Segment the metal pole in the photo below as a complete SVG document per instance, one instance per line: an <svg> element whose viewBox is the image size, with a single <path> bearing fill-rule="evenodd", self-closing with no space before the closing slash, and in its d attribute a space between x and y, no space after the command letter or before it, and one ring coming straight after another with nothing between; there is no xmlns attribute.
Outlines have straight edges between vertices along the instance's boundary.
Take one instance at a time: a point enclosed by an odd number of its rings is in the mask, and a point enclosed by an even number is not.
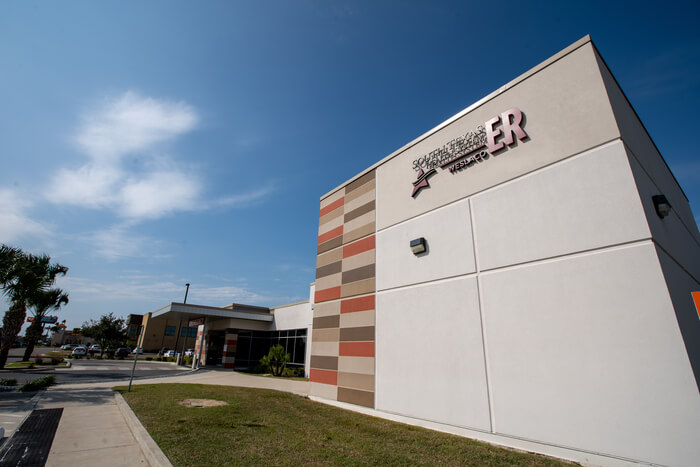
<svg viewBox="0 0 700 467"><path fill-rule="evenodd" d="M186 304L188 292L190 285L190 283L186 283L186 291L184 299L183 304Z"/></svg>
<svg viewBox="0 0 700 467"><path fill-rule="evenodd" d="M139 334L137 340L137 346L135 350L135 355L129 384L128 388L128 392L130 392L134 375L137 360L139 352L138 351L139 347L138 346L139 340L141 339L141 335L143 331L144 327L140 326L139 330Z"/></svg>
<svg viewBox="0 0 700 467"><path fill-rule="evenodd" d="M182 351L179 357L178 362L179 365L184 365L184 355L187 339L187 331L185 331L185 335L183 341L183 346ZM186 304L190 283L186 283L186 291L184 299L182 304ZM179 332L182 333L182 321L180 321L180 328ZM177 350L177 343L179 336L176 338L175 351ZM189 330L189 322L187 328Z"/></svg>

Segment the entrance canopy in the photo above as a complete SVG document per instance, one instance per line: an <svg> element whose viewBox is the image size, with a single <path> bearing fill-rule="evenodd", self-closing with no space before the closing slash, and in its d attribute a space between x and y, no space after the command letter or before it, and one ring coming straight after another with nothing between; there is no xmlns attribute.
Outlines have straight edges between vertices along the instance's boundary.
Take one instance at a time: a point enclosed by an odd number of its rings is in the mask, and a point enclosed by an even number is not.
<svg viewBox="0 0 700 467"><path fill-rule="evenodd" d="M205 317L208 321L211 319L241 319L253 321L258 321L271 323L273 320L273 316L267 308L257 307L246 305L231 304L225 308L204 306L200 305L176 303L171 303L152 312L151 317L187 321Z"/></svg>

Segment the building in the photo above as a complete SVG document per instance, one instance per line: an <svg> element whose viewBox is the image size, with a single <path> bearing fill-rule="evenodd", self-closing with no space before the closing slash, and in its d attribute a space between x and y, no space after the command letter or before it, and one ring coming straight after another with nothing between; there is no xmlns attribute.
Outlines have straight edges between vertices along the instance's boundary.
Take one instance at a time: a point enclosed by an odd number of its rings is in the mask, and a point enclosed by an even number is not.
<svg viewBox="0 0 700 467"><path fill-rule="evenodd" d="M308 377L310 354L308 350L307 339L311 332L312 318L312 304L307 300L271 308L233 303L222 307L215 307L192 304L171 303L143 316L131 315L129 319L130 324L143 326L137 345L147 352L156 352L162 349L185 350L193 347L199 366L220 366L227 369L249 369L255 367L271 346L281 344L291 359L287 366L304 368ZM312 283L310 290L311 297L314 289Z"/></svg>
<svg viewBox="0 0 700 467"><path fill-rule="evenodd" d="M690 292L700 290L700 234L684 193L590 38L585 37L347 181L321 198L310 369L311 398L366 413L589 464L615 465L624 464L696 465L700 456L700 391L700 323Z"/></svg>

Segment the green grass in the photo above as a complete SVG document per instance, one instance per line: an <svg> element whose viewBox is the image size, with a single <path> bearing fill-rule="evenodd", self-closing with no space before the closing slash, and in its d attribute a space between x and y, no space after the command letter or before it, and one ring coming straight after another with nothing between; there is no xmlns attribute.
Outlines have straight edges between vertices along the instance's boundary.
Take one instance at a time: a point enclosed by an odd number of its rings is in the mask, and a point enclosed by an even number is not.
<svg viewBox="0 0 700 467"><path fill-rule="evenodd" d="M151 435L175 466L206 465L428 465L522 466L567 465L555 459L500 448L468 439L389 421L344 410L291 394L269 390L220 386L178 384L136 385L128 394L125 387L118 388ZM228 406L201 408L187 408L176 403L187 398L215 399L229 402Z"/></svg>
<svg viewBox="0 0 700 467"><path fill-rule="evenodd" d="M10 362L5 365L5 368L33 368L43 366L52 366L51 359L45 359L42 364L38 364L34 361L20 361ZM65 366L68 364L65 362L61 362L56 366Z"/></svg>

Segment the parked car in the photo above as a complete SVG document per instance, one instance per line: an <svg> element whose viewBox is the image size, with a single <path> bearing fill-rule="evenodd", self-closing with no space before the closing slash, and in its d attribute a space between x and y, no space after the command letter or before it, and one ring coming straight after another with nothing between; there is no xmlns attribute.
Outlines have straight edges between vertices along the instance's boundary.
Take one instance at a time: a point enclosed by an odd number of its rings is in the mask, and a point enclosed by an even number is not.
<svg viewBox="0 0 700 467"><path fill-rule="evenodd" d="M138 354L136 353L140 354L143 354L143 349L141 348L136 348L134 349L133 349L131 353Z"/></svg>
<svg viewBox="0 0 700 467"><path fill-rule="evenodd" d="M79 346L76 344L65 344L60 347L61 350L72 350Z"/></svg>
<svg viewBox="0 0 700 467"><path fill-rule="evenodd" d="M89 349L90 350L96 353L101 352L101 348L100 345L96 344L94 344L90 346Z"/></svg>
<svg viewBox="0 0 700 467"><path fill-rule="evenodd" d="M71 355L74 356L83 356L87 355L87 348L83 346L79 346L74 348Z"/></svg>
<svg viewBox="0 0 700 467"><path fill-rule="evenodd" d="M165 357L176 357L179 353L174 350L168 350L162 355Z"/></svg>
<svg viewBox="0 0 700 467"><path fill-rule="evenodd" d="M185 356L189 357L193 357L194 355L194 349L187 349L185 352Z"/></svg>
<svg viewBox="0 0 700 467"><path fill-rule="evenodd" d="M130 349L129 348L121 347L116 349L114 356L117 357L126 357L129 355L130 351Z"/></svg>

